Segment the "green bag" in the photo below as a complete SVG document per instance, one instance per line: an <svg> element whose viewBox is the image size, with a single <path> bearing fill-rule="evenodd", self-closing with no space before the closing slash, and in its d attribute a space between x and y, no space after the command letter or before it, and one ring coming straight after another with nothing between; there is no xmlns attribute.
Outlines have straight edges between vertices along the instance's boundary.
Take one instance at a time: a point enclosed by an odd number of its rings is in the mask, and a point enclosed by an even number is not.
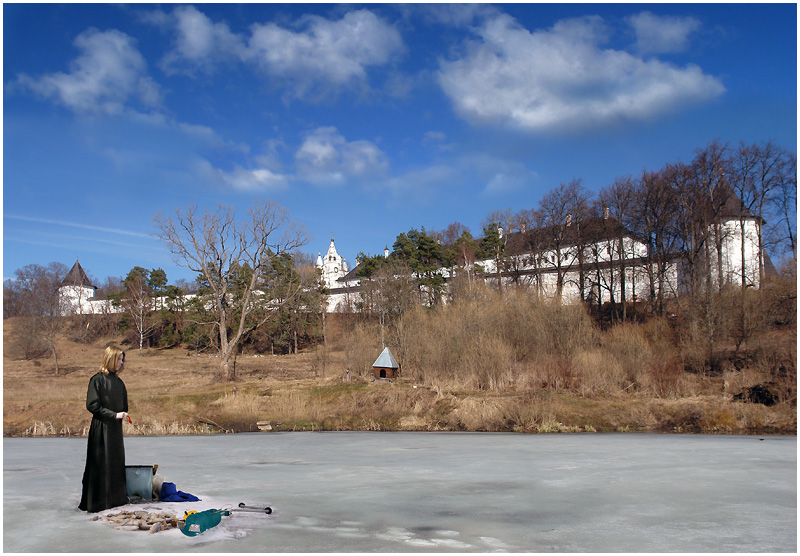
<svg viewBox="0 0 800 556"><path fill-rule="evenodd" d="M186 517L184 526L181 530L185 536L195 536L217 525L221 522L221 517L230 515L230 511L226 510L211 509L191 514Z"/></svg>

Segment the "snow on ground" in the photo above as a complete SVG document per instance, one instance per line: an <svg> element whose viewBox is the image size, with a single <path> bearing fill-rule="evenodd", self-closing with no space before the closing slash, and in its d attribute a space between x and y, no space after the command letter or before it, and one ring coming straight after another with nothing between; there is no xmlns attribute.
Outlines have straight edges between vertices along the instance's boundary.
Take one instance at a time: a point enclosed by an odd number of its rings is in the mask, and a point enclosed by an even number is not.
<svg viewBox="0 0 800 556"><path fill-rule="evenodd" d="M180 537L200 544L229 539L239 539L247 536L255 529L265 526L271 518L277 517L277 511L271 514L239 511L233 510L230 516L222 516L220 524L204 532L200 535L191 536L185 535L178 528L172 527L153 534L165 537ZM210 509L234 509L238 507L238 503L231 503L229 499L196 495L202 500L194 502L166 502L154 500L150 501L140 501L122 506L108 509L91 515L93 519L96 514L102 517L95 522L105 527L115 527L101 518L125 512L145 511L149 513L169 513L181 520L187 511L194 511L199 512ZM115 528L121 532L139 536L151 534L146 530L130 531Z"/></svg>

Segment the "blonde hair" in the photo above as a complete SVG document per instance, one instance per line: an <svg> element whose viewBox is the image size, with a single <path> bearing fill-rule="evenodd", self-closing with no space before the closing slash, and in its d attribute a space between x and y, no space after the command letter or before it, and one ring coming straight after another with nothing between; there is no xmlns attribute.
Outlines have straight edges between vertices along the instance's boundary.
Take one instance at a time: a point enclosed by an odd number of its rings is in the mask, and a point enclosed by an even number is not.
<svg viewBox="0 0 800 556"><path fill-rule="evenodd" d="M125 354L122 349L115 345L111 345L106 348L102 361L100 370L104 374L114 373L117 372L117 363L120 357L122 357L123 367L124 369L124 362Z"/></svg>

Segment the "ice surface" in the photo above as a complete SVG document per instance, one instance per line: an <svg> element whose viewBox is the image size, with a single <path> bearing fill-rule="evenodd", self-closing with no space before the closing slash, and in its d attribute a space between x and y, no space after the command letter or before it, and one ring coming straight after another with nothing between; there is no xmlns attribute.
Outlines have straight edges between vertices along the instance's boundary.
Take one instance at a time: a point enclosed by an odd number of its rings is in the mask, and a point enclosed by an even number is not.
<svg viewBox="0 0 800 556"><path fill-rule="evenodd" d="M234 513L218 526L192 538L174 529L156 534L115 530L78 509L86 447L86 439L3 439L3 549L7 552L678 552L797 552L796 437L623 434L536 435L461 433L272 433L210 436L126 437L127 464L159 464L158 473L181 489L203 499L195 503L145 503L107 510L137 509L185 511L237 506L239 502L273 507L273 515Z"/></svg>

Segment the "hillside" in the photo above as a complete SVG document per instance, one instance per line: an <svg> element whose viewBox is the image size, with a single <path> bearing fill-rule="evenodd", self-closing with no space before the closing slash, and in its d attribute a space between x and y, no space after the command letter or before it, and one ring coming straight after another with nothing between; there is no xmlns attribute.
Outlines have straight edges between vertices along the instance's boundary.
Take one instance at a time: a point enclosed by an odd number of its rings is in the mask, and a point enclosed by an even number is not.
<svg viewBox="0 0 800 556"><path fill-rule="evenodd" d="M352 358L352 346L344 338L350 326L343 316L332 319L328 351L322 348L285 356L240 355L236 361L236 381L224 384L216 380L216 357L195 354L184 348L145 350L144 355L127 345L126 368L121 376L127 385L133 426L125 424L126 434L187 434L229 431L256 431L258 422L269 422L273 430L441 430L558 432L643 431L796 434L796 398L770 406L733 400L736 394L762 380L758 375L743 373L682 377L681 394L662 397L624 392L583 395L570 388L523 386L489 389L450 388L413 379L415 373L406 369L397 382L376 382L367 374L355 372L349 381L344 378L345 361ZM84 406L87 381L97 371L105 344L121 338L104 338L87 345L58 337L60 374L55 376L52 357L25 361L10 358L9 335L17 324L13 318L4 321L3 424L4 436L85 435L91 418ZM774 341L783 344L793 341L791 334L775 332ZM373 360L381 351L363 348L361 358Z"/></svg>

